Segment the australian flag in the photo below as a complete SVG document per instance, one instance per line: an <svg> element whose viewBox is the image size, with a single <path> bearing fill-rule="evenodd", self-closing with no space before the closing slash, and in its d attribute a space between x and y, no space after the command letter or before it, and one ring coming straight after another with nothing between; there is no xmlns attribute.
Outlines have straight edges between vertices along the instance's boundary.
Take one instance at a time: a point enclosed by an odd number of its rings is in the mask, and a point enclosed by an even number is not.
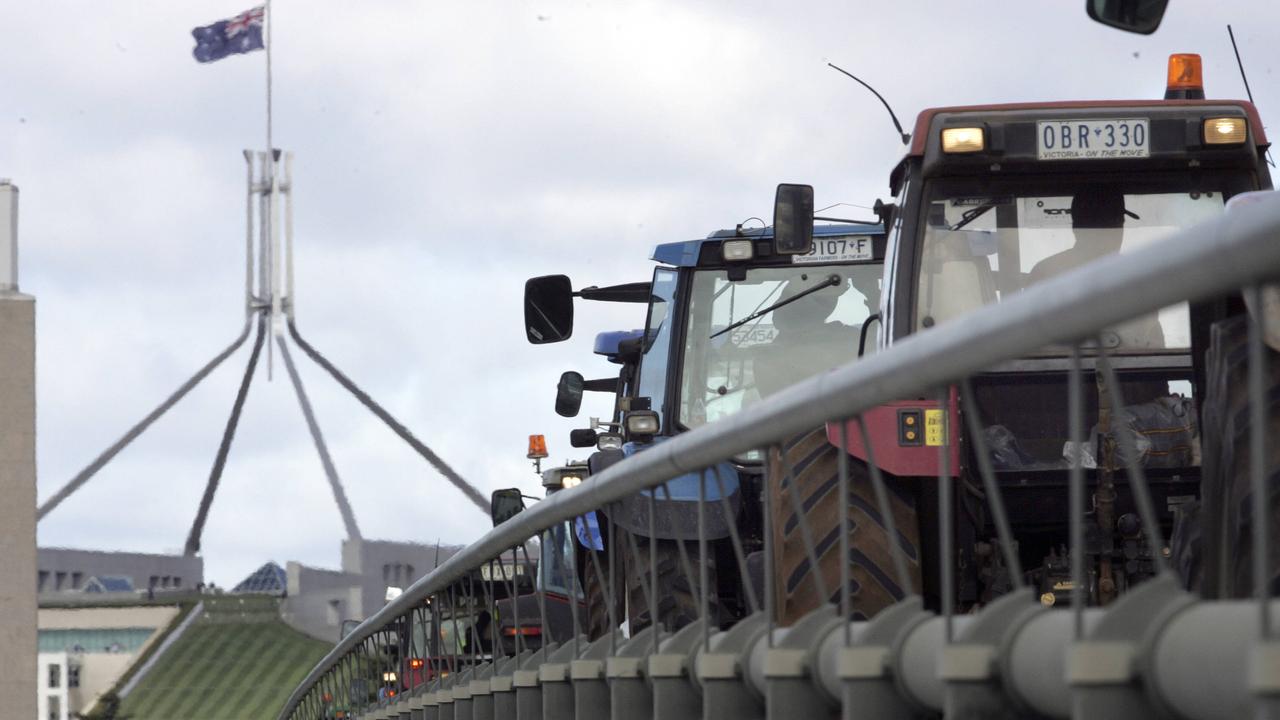
<svg viewBox="0 0 1280 720"><path fill-rule="evenodd" d="M246 11L231 19L218 21L210 25L193 29L192 33L197 43L192 53L199 63L213 62L234 54L241 54L264 48L263 29L265 12L264 7L260 6Z"/></svg>

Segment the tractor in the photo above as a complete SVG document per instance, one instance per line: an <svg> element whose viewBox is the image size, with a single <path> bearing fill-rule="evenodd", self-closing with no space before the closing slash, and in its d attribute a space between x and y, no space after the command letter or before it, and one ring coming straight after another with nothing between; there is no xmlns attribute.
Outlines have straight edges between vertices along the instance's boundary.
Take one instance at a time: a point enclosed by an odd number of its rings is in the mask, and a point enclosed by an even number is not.
<svg viewBox="0 0 1280 720"><path fill-rule="evenodd" d="M996 529L983 496L974 440L984 444L1008 513L1024 578L1047 606L1069 602L1072 585L1066 501L1069 469L1077 459L1086 469L1090 506L1086 519L1087 603L1103 606L1153 574L1156 553L1169 559L1187 587L1212 598L1246 596L1251 591L1249 525L1248 440L1245 381L1246 306L1240 295L1169 307L1105 330L1078 349L1084 380L1086 442L1072 443L1067 408L1071 346L1049 347L971 377L971 393L958 387L881 406L863 414L868 444L857 422L831 423L822 431L828 449L793 464L806 498L835 492L824 485L836 453L849 452L855 488L865 484L871 459L886 475L911 529L920 538L911 556L927 605L941 606L940 562L951 562L957 575L952 600L959 611L975 608L1010 590L1012 577L996 545ZM875 345L881 349L946 324L1066 271L1149 245L1222 212L1235 196L1271 188L1263 126L1251 102L1205 100L1198 55L1172 55L1164 100L1029 103L927 109L918 116L906 155L889 175L893 202L877 204L888 233ZM1116 439L1125 426L1135 442L1167 543L1155 543L1144 529ZM955 495L953 521L955 557L937 558L937 495L942 446ZM802 614L818 605L802 586L779 588L783 613ZM812 221L794 201L780 201L794 225L776 232L801 235ZM857 558L864 545L860 534L853 539L855 581L875 574ZM1280 362L1270 359L1267 398L1275 397ZM823 566L829 588L837 583L839 558ZM1268 478L1280 467L1273 442L1266 459ZM980 419L981 439L969 432L968 414ZM1116 374L1114 386L1106 384L1102 355ZM1124 399L1121 413L1110 411L1113 394ZM812 193L808 186L781 186L792 194ZM865 514L856 498L849 498L850 512ZM779 576L795 565L780 557ZM1275 514L1278 497L1264 499Z"/></svg>
<svg viewBox="0 0 1280 720"><path fill-rule="evenodd" d="M614 420L574 433L575 445L599 444L587 463L592 473L678 434L732 414L810 376L856 359L865 345L880 298L885 241L881 225L850 223L811 225L804 253L787 250L793 238L776 236L772 228L741 228L716 232L703 239L658 245L651 258L657 264L650 282L574 291L566 275L543 276L527 281L525 296L526 335L532 344L566 341L573 332L573 298L647 303L644 331L618 341L619 358L624 367L618 380L585 381L576 373L566 373L559 384L556 405L561 414L574 415L583 390L612 390L616 396ZM752 452L704 472L689 474L601 510L598 539L620 580L621 597L614 597L633 632L651 623L643 588L655 588L659 621L674 630L698 617L698 591L684 566L707 569L711 622L724 626L748 614L747 585L761 586L763 534L772 523L762 522L761 497L770 490L764 453ZM703 530L709 542L706 558L699 553L698 500L705 496ZM747 573L739 571L730 529L736 530L747 561Z"/></svg>

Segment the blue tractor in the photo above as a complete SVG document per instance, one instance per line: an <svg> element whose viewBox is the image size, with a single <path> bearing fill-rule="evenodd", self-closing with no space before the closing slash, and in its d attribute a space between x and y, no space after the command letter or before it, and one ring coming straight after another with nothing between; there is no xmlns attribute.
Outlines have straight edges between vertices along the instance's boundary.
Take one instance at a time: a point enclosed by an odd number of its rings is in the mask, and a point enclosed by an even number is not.
<svg viewBox="0 0 1280 720"><path fill-rule="evenodd" d="M531 278L525 285L525 317L527 340L535 344L565 341L573 335L574 299L645 303L646 317L642 332L600 334L595 350L623 366L618 379L586 380L578 373L565 372L557 388L556 409L562 416L576 416L584 390L613 392L616 397L614 418L571 433L575 447L596 446L587 463L592 474L678 434L736 413L796 382L856 359L865 348L873 348L883 271L884 236L881 224L844 223L815 226L805 254L788 253L789 237L775 238L772 228L721 230L701 239L657 245L650 258L657 264L650 282L575 290L564 274ZM749 613L748 595L763 583L762 492L778 492L767 477L771 459L762 451L742 455L703 474L691 473L604 509L588 532L578 531L580 543L592 543L621 580L615 603L633 632L651 623L643 587L657 590L659 621L673 630L698 617L697 582L681 569L686 559L697 574L706 566L712 617L724 626ZM702 522L709 542L706 558L699 553L698 502L700 490L707 499ZM745 577L734 557L730 528L736 529L747 561ZM775 561L799 544L777 536ZM794 524L780 511L775 534ZM592 568L581 566L584 586L592 584ZM587 589L588 606L606 608ZM657 578L652 576L651 548L656 555ZM608 626L593 623L593 635Z"/></svg>

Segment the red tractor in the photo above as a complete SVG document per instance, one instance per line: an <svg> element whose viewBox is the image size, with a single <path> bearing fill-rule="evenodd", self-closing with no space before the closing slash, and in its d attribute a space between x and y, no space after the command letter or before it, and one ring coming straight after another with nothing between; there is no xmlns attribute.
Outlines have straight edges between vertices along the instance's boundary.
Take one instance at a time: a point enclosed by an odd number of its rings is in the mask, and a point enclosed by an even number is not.
<svg viewBox="0 0 1280 720"><path fill-rule="evenodd" d="M1087 599L1103 605L1153 573L1156 553L1172 559L1188 585L1211 597L1242 597L1250 592L1249 493L1244 377L1245 305L1239 296L1170 307L1106 330L1081 350L1086 394L1084 413L1090 439L1078 446L1070 441L1067 405L1071 347L1049 347L973 376L968 394L955 387L935 397L908 397L865 414L870 448L855 421L794 440L779 459L791 464L807 508L825 506L841 446L852 455L854 610L868 617L886 604L881 589L898 581L858 557L884 544L883 519L865 499L871 459L888 477L900 538L927 604L941 604L936 507L941 444L951 447L945 471L954 479L955 605L962 610L986 602L1011 588L1010 567L1002 558L982 488L969 415L975 413L1009 516L1025 578L1047 605L1067 601L1070 585L1066 480L1073 457L1082 458L1092 499L1087 519ZM894 203L879 206L888 235L877 345L882 348L1018 294L1022 289L1102 258L1149 245L1218 214L1235 195L1271 188L1263 126L1251 102L1204 99L1199 55L1172 56L1164 100L1029 103L928 109L918 116L907 154L889 176ZM780 612L793 619L828 599L814 597L806 553L795 523L777 523L775 547ZM1143 530L1115 435L1123 424L1133 432L1167 543L1157 545ZM838 587L839 542L819 543L819 563L828 587ZM835 537L839 512L808 512L812 538ZM1105 351L1118 382L1109 388L1099 368L1100 349ZM1123 412L1110 413L1109 392L1123 396ZM797 215L793 232L802 232L812 219ZM1271 361L1269 382L1274 389L1280 362ZM1267 472L1280 469L1273 450Z"/></svg>

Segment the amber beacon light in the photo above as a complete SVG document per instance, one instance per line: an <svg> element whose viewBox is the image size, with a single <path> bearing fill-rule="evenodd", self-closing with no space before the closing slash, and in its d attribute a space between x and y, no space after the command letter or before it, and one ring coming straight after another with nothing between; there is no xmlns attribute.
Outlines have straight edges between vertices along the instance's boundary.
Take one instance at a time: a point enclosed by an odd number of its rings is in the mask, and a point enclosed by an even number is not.
<svg viewBox="0 0 1280 720"><path fill-rule="evenodd" d="M1205 95L1203 87L1202 63L1200 55L1191 53L1169 55L1165 99L1204 99Z"/></svg>

